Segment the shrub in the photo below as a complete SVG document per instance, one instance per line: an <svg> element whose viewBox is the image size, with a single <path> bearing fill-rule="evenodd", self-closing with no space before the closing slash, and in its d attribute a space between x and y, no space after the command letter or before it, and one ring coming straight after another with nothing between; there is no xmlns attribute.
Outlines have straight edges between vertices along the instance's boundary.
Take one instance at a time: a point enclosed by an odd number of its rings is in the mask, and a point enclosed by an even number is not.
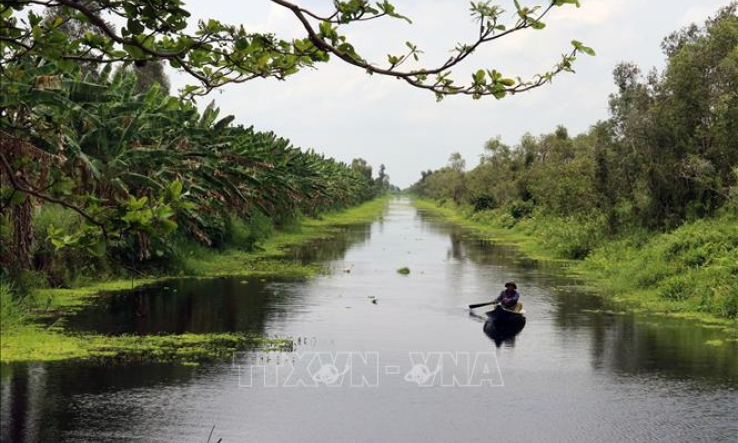
<svg viewBox="0 0 738 443"><path fill-rule="evenodd" d="M44 204L36 209L33 220L33 227L35 239L40 243L45 242L45 239L48 235L49 228L53 226L66 232L71 232L75 226L79 224L80 220L79 215L70 209L54 204Z"/></svg>
<svg viewBox="0 0 738 443"><path fill-rule="evenodd" d="M555 250L558 256L570 259L583 259L588 256L593 249L600 244L604 236L606 223L605 217L601 215L559 218L549 217L536 220L534 229L538 231L546 246Z"/></svg>
<svg viewBox="0 0 738 443"><path fill-rule="evenodd" d="M534 205L532 201L526 201L516 200L512 202L509 208L510 214L514 219L519 219L530 216L534 209Z"/></svg>
<svg viewBox="0 0 738 443"><path fill-rule="evenodd" d="M23 311L19 306L18 300L16 300L14 287L3 279L0 283L0 330L9 330L23 322Z"/></svg>
<svg viewBox="0 0 738 443"><path fill-rule="evenodd" d="M475 212L478 212L490 209L495 209L498 205L496 200L494 196L488 195L481 195L483 196L476 197L472 199L472 202Z"/></svg>
<svg viewBox="0 0 738 443"><path fill-rule="evenodd" d="M694 288L693 287L693 283L689 276L683 274L673 276L666 279L658 285L658 292L661 297L666 299L679 301L688 299L692 297ZM709 288L703 288L704 291L709 292Z"/></svg>
<svg viewBox="0 0 738 443"><path fill-rule="evenodd" d="M234 215L230 217L229 222L226 244L239 249L248 250L252 250L256 243L267 238L273 234L274 227L271 219L260 212L255 212L248 220Z"/></svg>

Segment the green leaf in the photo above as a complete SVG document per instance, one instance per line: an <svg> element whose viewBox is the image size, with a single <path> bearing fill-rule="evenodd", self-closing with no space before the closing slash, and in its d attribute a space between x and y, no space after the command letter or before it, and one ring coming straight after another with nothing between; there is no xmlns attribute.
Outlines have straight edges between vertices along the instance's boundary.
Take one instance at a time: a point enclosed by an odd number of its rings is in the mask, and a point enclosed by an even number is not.
<svg viewBox="0 0 738 443"><path fill-rule="evenodd" d="M182 182L178 180L175 180L170 184L169 189L169 197L173 200L177 200L181 197L183 186Z"/></svg>
<svg viewBox="0 0 738 443"><path fill-rule="evenodd" d="M594 56L596 55L595 51L591 48L590 47L582 46L580 49L582 52L590 56Z"/></svg>
<svg viewBox="0 0 738 443"><path fill-rule="evenodd" d="M172 220L168 219L163 219L159 221L163 230L164 230L165 235L167 233L175 232L178 227L177 223Z"/></svg>
<svg viewBox="0 0 738 443"><path fill-rule="evenodd" d="M106 244L103 238L99 237L98 239L87 246L86 250L92 255L96 257L101 257L105 255L106 249Z"/></svg>
<svg viewBox="0 0 738 443"><path fill-rule="evenodd" d="M145 28L143 24L137 20L133 18L128 18L126 27L129 33L135 36L140 34L144 32Z"/></svg>
<svg viewBox="0 0 738 443"><path fill-rule="evenodd" d="M144 53L139 47L132 45L124 45L124 50L134 59L142 59L145 57Z"/></svg>
<svg viewBox="0 0 738 443"><path fill-rule="evenodd" d="M479 69L476 73L473 74L473 77L474 83L478 84L482 84L484 82L486 73L483 69Z"/></svg>

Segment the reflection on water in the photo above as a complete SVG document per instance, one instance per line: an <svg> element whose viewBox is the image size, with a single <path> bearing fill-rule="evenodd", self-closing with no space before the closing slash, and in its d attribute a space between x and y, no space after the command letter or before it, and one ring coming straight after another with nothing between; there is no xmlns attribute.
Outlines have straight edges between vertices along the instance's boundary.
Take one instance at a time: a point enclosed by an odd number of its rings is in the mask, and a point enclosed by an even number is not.
<svg viewBox="0 0 738 443"><path fill-rule="evenodd" d="M606 301L589 293L577 280L565 277L561 265L522 259L514 249L478 239L458 227L413 209L405 200L397 200L380 222L343 228L336 236L316 241L290 252L290 259L328 264L334 274L309 280L219 278L173 280L135 291L107 295L68 321L78 331L139 334L244 331L300 337L300 349L324 351L378 351L386 367L403 366L409 352L440 351L495 352L504 380L503 388L420 388L386 376L377 389L312 389L238 388L238 373L229 361L194 368L168 364L135 364L107 366L90 362L2 365L1 378L0 438L5 442L125 442L138 441L205 442L212 424L225 443L247 441L310 441L489 441L489 430L466 424L491 422L503 415L507 425L494 428L498 440L563 442L686 441L735 442L738 401L738 345L725 340L724 332L676 319L612 313ZM485 328L484 309L470 315L463 307L492 299L506 280L518 281L526 308L527 326L517 335L501 337ZM401 277L395 269L409 267L412 274Z"/></svg>
<svg viewBox="0 0 738 443"><path fill-rule="evenodd" d="M69 321L70 329L111 334L212 333L241 331L258 333L263 332L265 317L269 310L269 305L286 294L280 290L280 285L273 282L268 283L258 278L249 279L237 278L218 278L214 279L176 279L152 286L111 294L98 300L95 304L85 309Z"/></svg>
<svg viewBox="0 0 738 443"><path fill-rule="evenodd" d="M339 260L343 258L349 248L359 246L370 240L371 236L371 224L355 224L357 225L344 226L338 229L336 235L330 237L317 239L295 248L290 251L290 256L294 259L299 260L303 263L318 262L325 262Z"/></svg>
<svg viewBox="0 0 738 443"><path fill-rule="evenodd" d="M524 329L525 321L517 327L509 329L495 327L495 326L487 314L483 316L475 313L473 311L468 315L483 325L482 329L484 333L495 345L498 349L503 346L511 348L515 347L515 342L517 335Z"/></svg>
<svg viewBox="0 0 738 443"><path fill-rule="evenodd" d="M111 294L75 316L70 322L70 329L111 334L131 334L248 332L263 333L265 317L271 314L278 316L278 312L272 312L271 306L283 297L295 295L283 289L295 282L288 280L253 278L235 278L224 277L213 279L174 279L161 284ZM340 229L340 233L333 237L318 239L289 251L289 256L304 263L313 262L325 262L340 259L350 247L362 244L371 238L371 224L363 224Z"/></svg>

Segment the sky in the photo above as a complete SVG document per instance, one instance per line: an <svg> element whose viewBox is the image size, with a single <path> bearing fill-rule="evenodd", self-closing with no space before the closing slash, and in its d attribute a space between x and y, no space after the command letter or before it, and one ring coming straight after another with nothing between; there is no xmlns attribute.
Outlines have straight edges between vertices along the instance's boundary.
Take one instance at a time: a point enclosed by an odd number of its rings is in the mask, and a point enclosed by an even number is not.
<svg viewBox="0 0 738 443"><path fill-rule="evenodd" d="M466 81L477 68L494 68L509 76L527 76L550 69L569 48L574 38L595 49L597 57L580 56L575 65L576 74L561 74L553 84L498 101L493 98L450 97L438 103L431 92L420 90L395 79L369 75L336 59L296 74L284 81L261 79L237 85L229 85L197 101L202 107L214 99L224 115L235 115L236 122L288 138L296 146L317 151L345 162L357 157L365 158L376 170L384 163L393 184L405 188L417 180L423 170L438 168L446 164L451 152L460 152L471 168L478 163L485 141L496 136L513 146L526 131L536 135L553 131L557 125L565 125L573 135L608 117L608 95L613 92L612 71L620 61L636 62L644 71L665 65L659 42L668 34L691 23L701 23L730 0L581 0L582 6L554 8L543 30L531 30L505 37L477 51L454 71L458 79ZM408 39L425 52L419 66L435 66L445 60L457 42L473 41L475 28L469 14L469 0L392 0L398 11L412 18L413 24L391 19L350 25L343 31L363 57L382 65L388 53L401 54ZM230 24L243 24L248 31L271 32L286 40L305 35L292 13L268 0L188 0L186 6L195 19L215 18ZM293 0L300 5L316 12L330 11L331 0ZM192 81L187 75L173 71L169 74L176 89ZM508 11L514 11L512 1L497 0ZM523 5L545 4L545 0L520 0ZM512 23L512 12L504 14Z"/></svg>

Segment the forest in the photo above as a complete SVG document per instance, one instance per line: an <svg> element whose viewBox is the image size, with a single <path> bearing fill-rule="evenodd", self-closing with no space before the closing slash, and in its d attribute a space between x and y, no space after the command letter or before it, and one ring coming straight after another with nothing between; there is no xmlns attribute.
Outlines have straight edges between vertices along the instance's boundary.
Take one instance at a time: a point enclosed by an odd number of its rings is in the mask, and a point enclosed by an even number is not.
<svg viewBox="0 0 738 443"><path fill-rule="evenodd" d="M702 26L693 25L672 33L663 40L662 49L667 61L665 69L645 72L633 63L622 63L614 69L615 92L609 98L610 119L594 123L586 132L573 136L561 125L551 133L538 136L525 134L516 145L508 145L498 137L488 140L478 164L467 171L466 162L458 153L452 154L446 167L425 172L410 189L413 194L456 209L472 221L534 238L538 250L557 258L583 260L588 273L604 280L609 290L637 302L652 301L653 307L702 312L725 318L738 318L738 78L738 7L735 3L724 8Z"/></svg>

